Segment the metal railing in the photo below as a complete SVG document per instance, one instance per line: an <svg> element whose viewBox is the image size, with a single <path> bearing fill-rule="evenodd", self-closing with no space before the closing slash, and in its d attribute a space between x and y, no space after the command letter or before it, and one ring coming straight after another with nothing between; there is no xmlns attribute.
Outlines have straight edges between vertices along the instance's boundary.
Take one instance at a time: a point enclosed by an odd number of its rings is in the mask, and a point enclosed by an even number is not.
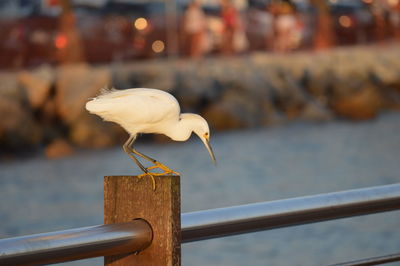
<svg viewBox="0 0 400 266"><path fill-rule="evenodd" d="M375 257L364 259L357 260L348 262L335 264L329 266L366 266L373 265L384 264L392 262L400 261L400 253L396 253L398 254L392 254L383 256Z"/></svg>
<svg viewBox="0 0 400 266"><path fill-rule="evenodd" d="M400 184L389 185L302 197L223 208L181 214L181 225L182 243L225 236L278 228L342 218L395 210L400 209ZM149 224L142 220L135 220L129 223L96 226L6 239L0 239L0 265L7 264L15 265L28 262L33 263L52 263L101 256L138 252L150 244L152 237L152 230ZM389 255L392 260L400 260L400 255ZM371 265L369 264L353 264L357 265Z"/></svg>
<svg viewBox="0 0 400 266"><path fill-rule="evenodd" d="M145 220L138 219L128 223L124 223L87 227L61 231L4 239L0 239L0 265L30 265L55 263L102 256L122 254L133 252L138 252L146 248L151 243L152 237L152 230L149 224Z"/></svg>
<svg viewBox="0 0 400 266"><path fill-rule="evenodd" d="M302 197L230 207L187 213L182 215L182 242L188 242L224 236L297 225L341 218L395 210L400 208L400 184L390 185L359 189Z"/></svg>

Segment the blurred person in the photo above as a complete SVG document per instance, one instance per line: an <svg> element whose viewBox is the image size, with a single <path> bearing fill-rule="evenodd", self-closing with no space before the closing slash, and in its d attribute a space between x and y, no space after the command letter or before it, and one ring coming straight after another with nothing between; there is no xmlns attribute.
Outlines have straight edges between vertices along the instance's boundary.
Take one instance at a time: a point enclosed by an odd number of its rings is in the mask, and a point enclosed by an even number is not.
<svg viewBox="0 0 400 266"><path fill-rule="evenodd" d="M222 5L221 15L223 23L223 28L222 49L222 53L228 55L233 54L235 50L234 45L234 40L235 34L238 29L239 24L238 13L235 7L231 1L232 0L222 0L221 6Z"/></svg>
<svg viewBox="0 0 400 266"><path fill-rule="evenodd" d="M393 30L393 34L396 40L400 40L400 0L398 0L392 7L389 12L389 20L391 24Z"/></svg>
<svg viewBox="0 0 400 266"><path fill-rule="evenodd" d="M269 50L271 47L271 43L273 36L273 16L269 11L268 7L263 10L256 7L251 7L248 12L247 17L247 26L246 24L248 39L250 40L249 45L250 50L265 50L263 49Z"/></svg>
<svg viewBox="0 0 400 266"><path fill-rule="evenodd" d="M303 40L307 37L304 36L307 34L306 31L306 25L304 20L302 16L294 9L293 13L295 20L295 24L291 38L291 42L292 46L291 49L295 49L299 48L302 44Z"/></svg>
<svg viewBox="0 0 400 266"><path fill-rule="evenodd" d="M206 19L203 11L200 5L197 1L192 1L185 12L184 17L184 29L185 39L187 50L189 56L194 58L198 58L202 57L204 52L205 40Z"/></svg>
<svg viewBox="0 0 400 266"><path fill-rule="evenodd" d="M278 9L278 13L275 20L275 36L274 51L278 52L283 53L290 51L293 47L294 43L293 42L293 38L295 34L297 23L296 17L293 10L292 6L286 3L282 3Z"/></svg>
<svg viewBox="0 0 400 266"><path fill-rule="evenodd" d="M387 20L388 12L387 7L385 2L377 0L376 0L372 2L371 7L371 12L374 18L374 36L376 41L382 42L385 40L387 33Z"/></svg>
<svg viewBox="0 0 400 266"><path fill-rule="evenodd" d="M272 50L273 46L274 32L274 16L273 11L271 8L271 6L267 6L265 10L266 15L267 13L268 18L268 20L266 16L265 19L264 23L265 29L264 27L265 35L265 46L266 50Z"/></svg>
<svg viewBox="0 0 400 266"><path fill-rule="evenodd" d="M314 25L312 35L312 41L314 49L319 50L329 49L335 45L336 41L334 21L331 11L331 7L328 1L314 0L308 0L313 9L314 16L313 20L312 25Z"/></svg>
<svg viewBox="0 0 400 266"><path fill-rule="evenodd" d="M356 31L357 43L366 43L368 42L370 37L369 34L368 30L369 26L373 24L373 18L370 10L369 9L368 4L366 4L361 8L356 9L355 14L356 19L358 26L357 28L356 26Z"/></svg>
<svg viewBox="0 0 400 266"><path fill-rule="evenodd" d="M59 20L59 34L56 38L57 54L57 58L61 64L65 64L78 63L86 61L85 57L85 53L81 35L77 27L77 18L74 12L72 3L68 0L59 1L62 11Z"/></svg>

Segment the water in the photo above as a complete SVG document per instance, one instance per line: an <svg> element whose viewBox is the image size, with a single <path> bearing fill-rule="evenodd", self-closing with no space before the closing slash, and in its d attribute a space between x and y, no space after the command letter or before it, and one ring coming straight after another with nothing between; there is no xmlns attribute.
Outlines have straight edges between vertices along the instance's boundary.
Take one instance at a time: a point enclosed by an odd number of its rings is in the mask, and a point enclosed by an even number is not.
<svg viewBox="0 0 400 266"><path fill-rule="evenodd" d="M400 113L387 113L375 120L359 123L353 123L340 121L323 124L313 124L301 122L269 128L237 131L212 135L212 143L218 162L218 167L213 166L206 150L198 139L192 138L189 143L153 144L138 144L137 149L156 158L182 173L182 208L183 212L329 192L395 183L400 182ZM50 161L38 156L25 160L0 162L0 238L100 224L103 220L102 176L107 175L132 174L140 173L120 147L107 150L81 151L72 157ZM400 252L400 211L387 213L345 219L191 243L183 245L183 265L320 265ZM65 265L101 265L102 259L65 263Z"/></svg>

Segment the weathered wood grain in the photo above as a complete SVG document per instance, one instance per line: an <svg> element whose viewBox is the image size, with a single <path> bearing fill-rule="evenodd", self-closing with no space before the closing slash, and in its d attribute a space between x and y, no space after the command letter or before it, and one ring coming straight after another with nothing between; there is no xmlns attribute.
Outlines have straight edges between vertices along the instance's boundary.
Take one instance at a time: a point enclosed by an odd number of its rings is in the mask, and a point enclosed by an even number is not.
<svg viewBox="0 0 400 266"><path fill-rule="evenodd" d="M150 246L138 254L127 254L119 256L111 256L105 257L105 265L111 266L134 265L141 265L145 266L150 265L167 265L176 266L181 264L180 237L180 176L167 176L155 177L156 183L156 191L152 189L151 178L144 178L140 179L135 176L106 176L104 179L104 220L105 224L125 222L140 218L149 222L153 230L153 240Z"/></svg>

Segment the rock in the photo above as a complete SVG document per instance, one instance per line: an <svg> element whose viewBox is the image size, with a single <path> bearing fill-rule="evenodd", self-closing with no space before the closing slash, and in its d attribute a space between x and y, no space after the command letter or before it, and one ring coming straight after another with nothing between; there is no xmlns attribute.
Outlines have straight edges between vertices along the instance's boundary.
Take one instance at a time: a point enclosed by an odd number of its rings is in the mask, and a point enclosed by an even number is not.
<svg viewBox="0 0 400 266"><path fill-rule="evenodd" d="M354 61L349 58L346 60L342 59L343 63L339 64L333 64L332 74L335 78L335 79L331 86L332 90L330 96L337 97L346 97L355 94L365 88L363 88L370 77L368 69L368 66L364 63L362 59L358 60L354 57Z"/></svg>
<svg viewBox="0 0 400 266"><path fill-rule="evenodd" d="M173 90L174 86L174 73L173 75L174 68L167 62L161 60L159 61L142 62L141 64L124 64L112 67L112 76L116 87L122 89L142 87L151 88L155 88L167 91Z"/></svg>
<svg viewBox="0 0 400 266"><path fill-rule="evenodd" d="M43 105L41 109L42 113L42 122L47 123L51 123L52 119L53 121L56 116L57 110L56 102L53 100L47 100Z"/></svg>
<svg viewBox="0 0 400 266"><path fill-rule="evenodd" d="M349 96L339 98L333 101L331 105L333 110L338 116L354 120L364 120L373 118L377 115L381 108L383 100L382 97L375 88L371 87L367 87Z"/></svg>
<svg viewBox="0 0 400 266"><path fill-rule="evenodd" d="M22 93L17 87L5 87L6 84L10 85L12 82L7 82L7 78L3 76L1 80L5 82L0 87L0 150L5 151L12 151L27 150L32 147L39 145L42 139L42 132L40 127L34 120L31 110L24 104Z"/></svg>
<svg viewBox="0 0 400 266"><path fill-rule="evenodd" d="M73 144L83 147L95 148L99 148L108 147L116 144L121 142L121 139L126 138L126 134L121 127L115 124L103 121L99 118L93 115L82 114L71 126L70 131L69 137Z"/></svg>
<svg viewBox="0 0 400 266"><path fill-rule="evenodd" d="M96 96L99 92L101 88L108 86L111 82L111 74L110 70L104 67L92 67L83 64L79 65L69 65L63 66L58 69L58 73L56 85L56 96L55 101L57 112L60 117L69 128L69 139L74 144L83 147L106 147L118 143L118 136L121 131L117 127L110 123L105 123L93 115L88 113L84 106L89 98Z"/></svg>
<svg viewBox="0 0 400 266"><path fill-rule="evenodd" d="M224 76L225 72L220 70L225 68L219 63L212 64L208 61L204 61L194 62L196 61L181 62L176 66L174 76L174 84L172 93L177 97L181 105L182 110L192 112L197 112L206 106L211 102L218 101L221 97L223 91L229 87L232 80L232 75L229 80Z"/></svg>
<svg viewBox="0 0 400 266"><path fill-rule="evenodd" d="M174 67L170 65L169 65L164 61L153 61L143 70L147 72L147 73L151 73L146 81L147 82L143 82L141 87L151 88L155 88L170 92L170 91L174 89L174 74L173 76Z"/></svg>
<svg viewBox="0 0 400 266"><path fill-rule="evenodd" d="M385 101L385 107L389 108L387 109L400 110L400 79L397 83L393 83L388 85L384 87L383 93Z"/></svg>
<svg viewBox="0 0 400 266"><path fill-rule="evenodd" d="M18 79L20 83L25 90L27 95L28 100L32 108L37 109L41 107L45 102L49 95L49 93L54 81L54 70L49 66L43 66L33 71L23 71L18 74Z"/></svg>
<svg viewBox="0 0 400 266"><path fill-rule="evenodd" d="M311 67L306 69L304 79L304 84L310 94L321 101L325 101L328 96L328 90L336 80L335 74L334 74L332 69L326 66L320 66L320 68Z"/></svg>
<svg viewBox="0 0 400 266"><path fill-rule="evenodd" d="M0 80L2 81L0 84L0 151L9 151L13 152L21 150L27 150L34 146L38 145L42 139L42 131L38 124L34 121L32 113L28 106L24 104L26 101L24 92L18 87L17 76L15 73L0 73Z"/></svg>
<svg viewBox="0 0 400 266"><path fill-rule="evenodd" d="M286 85L286 92L283 99L281 100L281 104L282 108L286 114L289 119L293 119L299 117L307 103L311 98L297 80L294 79L290 73L286 73L285 71L281 71L281 74L280 74Z"/></svg>
<svg viewBox="0 0 400 266"><path fill-rule="evenodd" d="M224 130L244 128L247 126L247 122L241 119L237 115L238 111L230 105L226 103L213 103L204 111L203 116L208 122L211 128L218 131Z"/></svg>
<svg viewBox="0 0 400 266"><path fill-rule="evenodd" d="M63 157L72 155L74 151L72 147L66 140L62 139L56 139L48 145L46 146L45 150L45 154L47 158L52 159L62 158Z"/></svg>
<svg viewBox="0 0 400 266"><path fill-rule="evenodd" d="M389 84L398 82L400 79L400 69L396 68L393 64L390 64L384 60L380 59L382 60L377 60L373 66L372 67L372 73L378 77L384 84Z"/></svg>
<svg viewBox="0 0 400 266"><path fill-rule="evenodd" d="M218 91L218 87L213 85L213 80L205 77L200 76L194 72L178 71L175 76L174 96L178 98L182 110L189 112L195 112L199 111L202 107L203 103L207 101L212 101L218 99L217 97L210 98L210 96L208 92L209 90Z"/></svg>
<svg viewBox="0 0 400 266"><path fill-rule="evenodd" d="M22 102L25 100L25 96L24 91L19 88L18 80L17 78L17 74L10 72L0 72L0 96L4 98L5 97L9 98L9 99L17 101Z"/></svg>
<svg viewBox="0 0 400 266"><path fill-rule="evenodd" d="M247 92L244 92L237 89L230 89L225 92L221 100L210 105L202 113L214 130L234 129L259 126L267 124L270 120L274 119L273 110L270 105L265 102L266 99L259 98Z"/></svg>
<svg viewBox="0 0 400 266"><path fill-rule="evenodd" d="M324 106L315 101L313 101L308 103L307 102L298 118L309 121L318 121L316 122L328 121L333 120L334 116L330 110Z"/></svg>
<svg viewBox="0 0 400 266"><path fill-rule="evenodd" d="M381 108L400 108L400 65L398 44L384 48L372 47L341 48L322 53L301 52L289 55L278 55L263 53L255 53L248 56L225 58L205 58L201 60L156 60L114 64L101 67L95 67L84 64L60 66L54 70L47 66L31 71L24 71L17 74L0 72L0 147L23 148L54 139L65 138L74 145L88 147L104 147L125 141L127 135L119 126L104 122L87 112L84 107L88 99L97 95L101 87L114 86L118 89L125 89L133 87L151 87L171 92L179 101L184 112L202 113L214 128L220 130L262 126L299 118L307 120L324 121L331 119L335 115L351 119L367 119L375 116Z"/></svg>
<svg viewBox="0 0 400 266"><path fill-rule="evenodd" d="M82 113L88 114L84 107L88 99L97 95L100 89L111 84L111 74L109 69L105 67L90 67L84 64L79 64L75 65L67 65L59 67L57 71L56 90L56 94L55 98L58 115L68 124L72 124L75 120L79 118Z"/></svg>

